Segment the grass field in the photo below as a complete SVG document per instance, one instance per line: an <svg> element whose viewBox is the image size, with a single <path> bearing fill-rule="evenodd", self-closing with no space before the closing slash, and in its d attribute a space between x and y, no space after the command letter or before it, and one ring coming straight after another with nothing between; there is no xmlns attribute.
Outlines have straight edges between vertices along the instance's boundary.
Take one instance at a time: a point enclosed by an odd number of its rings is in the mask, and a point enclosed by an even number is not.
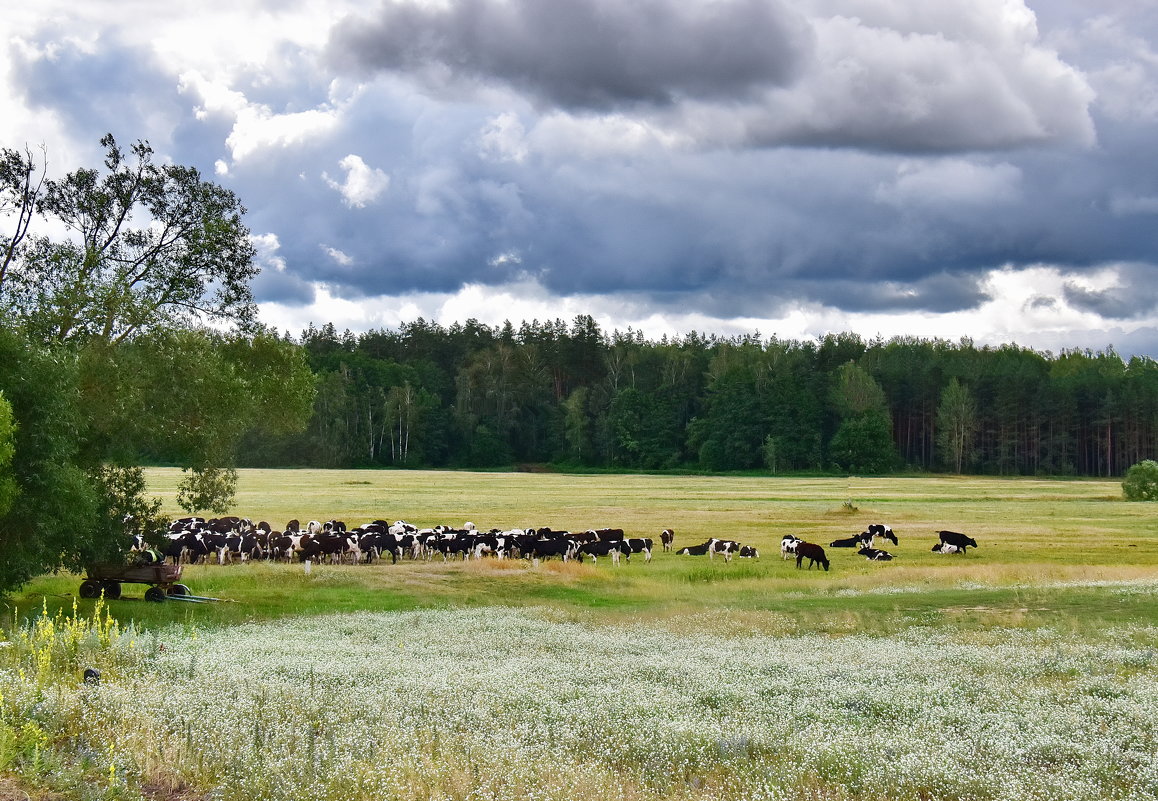
<svg viewBox="0 0 1158 801"><path fill-rule="evenodd" d="M0 651L0 775L18 791L47 798L286 799L568 799L583 796L630 799L1129 799L1158 797L1158 505L1122 502L1118 482L964 478L806 479L293 470L241 472L236 513L280 527L290 518L362 522L377 518L493 527L622 528L635 537L674 528L679 546L722 535L760 548L759 562L656 554L651 564L593 565L483 561L361 566L210 565L187 568L184 580L196 593L227 599L213 605L145 604L135 584L92 619L94 601L74 603L78 576L44 576L7 603L8 647ZM892 563L869 563L848 549L829 549L831 572L798 570L779 556L779 540L787 532L821 544L859 532L870 522L888 522L900 537ZM981 545L964 556L931 554L935 529L965 531ZM149 482L175 515L176 470L151 470ZM106 676L100 689L81 687L75 678L86 663L100 666Z"/></svg>

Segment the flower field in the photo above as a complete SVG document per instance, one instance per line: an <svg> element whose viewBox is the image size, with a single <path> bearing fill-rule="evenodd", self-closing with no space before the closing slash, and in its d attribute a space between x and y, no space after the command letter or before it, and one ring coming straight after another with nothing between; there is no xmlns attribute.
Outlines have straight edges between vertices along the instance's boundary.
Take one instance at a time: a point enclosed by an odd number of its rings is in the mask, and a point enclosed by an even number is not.
<svg viewBox="0 0 1158 801"><path fill-rule="evenodd" d="M555 609L492 607L315 616L197 631L177 625L142 636L95 619L32 620L0 654L0 759L38 782L51 784L66 759L83 762L87 782L71 789L77 798L287 799L990 799L1152 799L1158 796L1158 628L1129 624L1080 639L1050 629L961 631L917 625L888 635L747 634L718 624L726 610L657 623L596 621ZM79 683L84 663L103 669L100 687ZM1154 592L1153 581L1122 585L1124 591Z"/></svg>

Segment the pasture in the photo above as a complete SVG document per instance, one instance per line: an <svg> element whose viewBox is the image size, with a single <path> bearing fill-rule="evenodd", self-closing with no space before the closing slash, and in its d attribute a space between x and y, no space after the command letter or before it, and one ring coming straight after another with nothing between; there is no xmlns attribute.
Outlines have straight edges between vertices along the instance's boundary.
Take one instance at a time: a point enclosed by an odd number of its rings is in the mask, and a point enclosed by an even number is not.
<svg viewBox="0 0 1158 801"><path fill-rule="evenodd" d="M74 603L77 576L44 576L7 604L8 647L0 651L0 770L25 791L47 788L71 798L568 799L1049 799L1154 798L1158 785L1158 505L1122 503L1119 482L965 478L805 479L297 470L241 472L236 513L280 527L290 518L363 522L377 518L487 527L620 528L658 540L651 564L469 561L357 565L212 565L188 567L183 579L197 593L228 599L215 605L147 604L138 585L126 585L124 601ZM658 533L673 527L678 548L718 535L760 548L760 561L711 559L659 553ZM826 546L874 522L889 523L900 538L894 562L871 564L851 551ZM779 539L789 532L826 547L832 571L801 570L780 558ZM965 531L980 544L964 556L931 553L935 529ZM176 470L151 470L150 483L175 515ZM103 670L101 687L80 686L78 669L92 663Z"/></svg>

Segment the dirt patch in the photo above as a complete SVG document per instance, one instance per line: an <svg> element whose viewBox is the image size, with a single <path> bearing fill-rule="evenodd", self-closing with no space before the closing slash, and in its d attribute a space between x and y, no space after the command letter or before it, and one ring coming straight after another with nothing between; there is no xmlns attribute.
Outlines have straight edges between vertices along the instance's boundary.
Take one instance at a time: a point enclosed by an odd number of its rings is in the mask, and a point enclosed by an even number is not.
<svg viewBox="0 0 1158 801"><path fill-rule="evenodd" d="M21 789L13 779L5 778L0 778L0 801L32 801L32 797L28 793Z"/></svg>

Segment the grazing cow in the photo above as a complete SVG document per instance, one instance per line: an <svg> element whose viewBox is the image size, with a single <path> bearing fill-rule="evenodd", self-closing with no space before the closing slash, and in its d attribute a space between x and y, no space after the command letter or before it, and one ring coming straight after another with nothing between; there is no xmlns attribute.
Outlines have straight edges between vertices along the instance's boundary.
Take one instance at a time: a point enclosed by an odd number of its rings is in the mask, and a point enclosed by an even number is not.
<svg viewBox="0 0 1158 801"><path fill-rule="evenodd" d="M976 549L978 546L976 540L963 534L956 532L943 530L936 532L942 544L948 544L956 546L959 550L958 552L964 554L966 548L971 546Z"/></svg>
<svg viewBox="0 0 1158 801"><path fill-rule="evenodd" d="M609 540L601 541L597 540L579 545L576 551L577 560L582 561L583 555L591 555L593 564L596 564L598 556L610 556L614 565L618 565L620 554L623 554L629 561L632 550L624 540Z"/></svg>
<svg viewBox="0 0 1158 801"><path fill-rule="evenodd" d="M822 547L815 544L801 541L797 545L796 568L800 568L804 559L808 558L809 562L808 570L812 570L813 565L818 564L822 565L825 571L829 571L829 562Z"/></svg>
<svg viewBox="0 0 1158 801"><path fill-rule="evenodd" d="M865 556L868 561L889 561L893 559L893 555L886 551L866 546L857 551L859 555Z"/></svg>
<svg viewBox="0 0 1158 801"><path fill-rule="evenodd" d="M673 548L674 538L674 531L671 529L664 529L661 533L660 537L662 545L663 551L667 552L671 552Z"/></svg>
<svg viewBox="0 0 1158 801"><path fill-rule="evenodd" d="M957 553L962 551L955 545L939 542L932 547L932 552L944 554Z"/></svg>
<svg viewBox="0 0 1158 801"><path fill-rule="evenodd" d="M867 533L875 537L880 537L889 540L895 545L899 544L897 537L889 526L882 524L870 524L867 528Z"/></svg>
<svg viewBox="0 0 1158 801"><path fill-rule="evenodd" d="M554 540L539 540L532 544L526 554L528 557L545 559L553 556L558 556L565 562L575 555L576 543L566 539L558 539Z"/></svg>
<svg viewBox="0 0 1158 801"><path fill-rule="evenodd" d="M786 560L795 556L798 544L804 540L793 535L789 534L782 537L781 549L782 559Z"/></svg>

